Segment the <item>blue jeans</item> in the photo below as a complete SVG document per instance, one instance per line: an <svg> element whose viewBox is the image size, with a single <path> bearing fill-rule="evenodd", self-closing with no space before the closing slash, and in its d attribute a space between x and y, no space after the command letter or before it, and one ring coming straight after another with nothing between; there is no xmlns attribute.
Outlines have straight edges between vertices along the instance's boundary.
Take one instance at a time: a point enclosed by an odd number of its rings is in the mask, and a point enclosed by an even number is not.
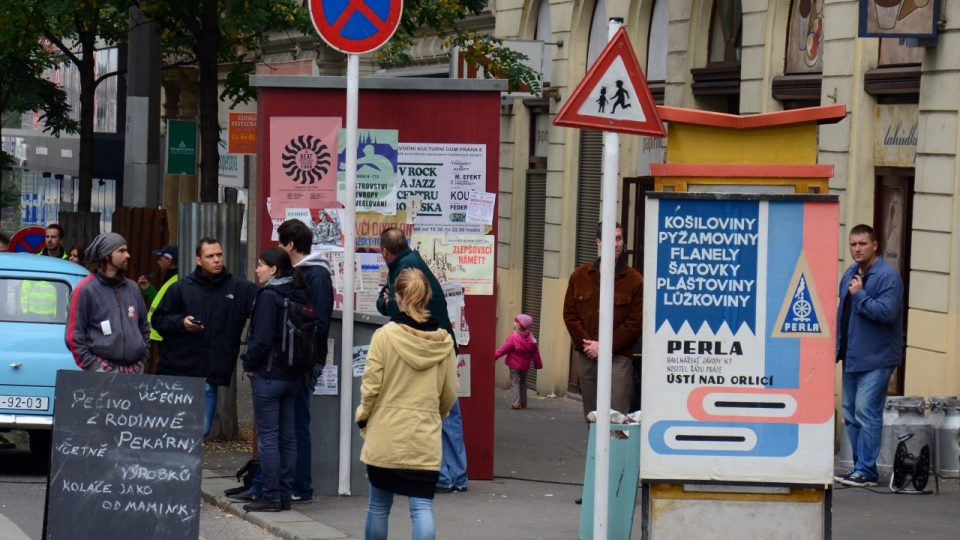
<svg viewBox="0 0 960 540"><path fill-rule="evenodd" d="M295 417L294 422L297 447L297 456L292 488L292 492L300 497L309 498L313 497L312 478L312 448L310 428L311 414L310 408L311 398L317 379L316 375L323 366L316 366L314 375L310 377L304 376L297 380L298 387L295 402Z"/></svg>
<svg viewBox="0 0 960 540"><path fill-rule="evenodd" d="M452 487L459 488L466 488L468 484L467 471L467 460L463 434L462 419L458 400L453 406L447 418L442 420L442 460L437 487L446 488Z"/></svg>
<svg viewBox="0 0 960 540"><path fill-rule="evenodd" d="M206 438L209 434L211 430L213 420L215 415L218 396L218 386L206 382L205 389L205 408L203 437Z"/></svg>
<svg viewBox="0 0 960 540"><path fill-rule="evenodd" d="M882 420L886 397L886 390L894 368L882 368L869 371L855 372L843 372L842 384L843 392L842 405L844 416L844 422L853 452L854 471L869 480L875 481L880 477L875 463L880 451L882 429Z"/></svg>
<svg viewBox="0 0 960 540"><path fill-rule="evenodd" d="M394 496L392 492L380 489L370 484L369 504L365 527L365 540L386 540L388 536L388 522ZM433 513L433 500L416 497L409 497L409 508L412 524L412 540L435 540L435 527Z"/></svg>
<svg viewBox="0 0 960 540"><path fill-rule="evenodd" d="M298 381L283 379L270 379L257 375L251 378L254 417L257 424L257 430L262 479L262 496L265 501L278 502L290 496L297 451L294 429L294 404Z"/></svg>

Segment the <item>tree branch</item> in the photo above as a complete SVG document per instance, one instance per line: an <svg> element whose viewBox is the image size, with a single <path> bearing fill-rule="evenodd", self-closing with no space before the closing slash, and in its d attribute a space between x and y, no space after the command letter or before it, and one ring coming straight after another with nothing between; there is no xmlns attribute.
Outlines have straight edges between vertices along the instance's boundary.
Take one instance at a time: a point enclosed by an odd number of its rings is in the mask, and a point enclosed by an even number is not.
<svg viewBox="0 0 960 540"><path fill-rule="evenodd" d="M77 66L80 66L80 58L57 37L52 34L46 27L43 31L44 37L61 51L71 62Z"/></svg>

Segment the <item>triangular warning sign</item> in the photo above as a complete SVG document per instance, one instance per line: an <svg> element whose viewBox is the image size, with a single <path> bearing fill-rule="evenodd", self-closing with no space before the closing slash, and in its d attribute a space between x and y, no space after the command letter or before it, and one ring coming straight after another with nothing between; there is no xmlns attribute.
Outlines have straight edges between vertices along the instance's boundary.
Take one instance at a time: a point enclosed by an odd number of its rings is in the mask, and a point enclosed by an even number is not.
<svg viewBox="0 0 960 540"><path fill-rule="evenodd" d="M815 285L810 278L811 274L805 255L801 253L785 295L772 335L774 337L830 337L829 330L823 316L824 314Z"/></svg>
<svg viewBox="0 0 960 540"><path fill-rule="evenodd" d="M560 110L553 123L560 126L622 132L663 137L665 131L644 76L625 30L621 28L601 53L597 60Z"/></svg>

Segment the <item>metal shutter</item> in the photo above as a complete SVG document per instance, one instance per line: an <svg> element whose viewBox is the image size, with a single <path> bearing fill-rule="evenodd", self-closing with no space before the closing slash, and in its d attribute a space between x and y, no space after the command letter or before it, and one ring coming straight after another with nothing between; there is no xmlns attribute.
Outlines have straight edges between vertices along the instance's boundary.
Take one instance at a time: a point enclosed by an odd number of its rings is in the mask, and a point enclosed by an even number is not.
<svg viewBox="0 0 960 540"><path fill-rule="evenodd" d="M539 339L543 267L546 186L546 170L528 170L526 178L525 199L522 283L522 312L531 315L534 321L531 331ZM527 379L529 388L536 389L537 381L537 369L529 369Z"/></svg>
<svg viewBox="0 0 960 540"><path fill-rule="evenodd" d="M596 227L601 217L601 194L603 150L603 132L581 130L580 136L579 172L577 197L576 246L576 265L594 261L597 257L596 234Z"/></svg>

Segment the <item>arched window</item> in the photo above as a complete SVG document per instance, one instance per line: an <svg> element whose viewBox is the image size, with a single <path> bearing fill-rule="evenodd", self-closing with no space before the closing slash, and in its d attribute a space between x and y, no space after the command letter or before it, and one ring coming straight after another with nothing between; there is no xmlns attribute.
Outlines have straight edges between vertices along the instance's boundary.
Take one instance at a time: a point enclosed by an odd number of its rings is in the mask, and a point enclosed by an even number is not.
<svg viewBox="0 0 960 540"><path fill-rule="evenodd" d="M538 10L536 31L535 32L535 40L545 43L552 43L553 41L550 12L549 0L541 0ZM548 86L551 81L551 75L553 55L554 50L552 45L547 45L543 47L543 52L541 62L541 70L543 86Z"/></svg>
<svg viewBox="0 0 960 540"><path fill-rule="evenodd" d="M668 0L659 0L653 5L648 36L646 71L646 77L653 96L657 104L663 104L667 69L668 44L667 39L669 17Z"/></svg>
<svg viewBox="0 0 960 540"><path fill-rule="evenodd" d="M575 258L578 265L595 259L597 252L595 238L596 225L600 219L603 145L602 140L602 132L596 131L580 130L579 161L576 228L577 232ZM608 42L608 19L605 0L596 0L592 17L586 62L587 69L592 66Z"/></svg>
<svg viewBox="0 0 960 540"><path fill-rule="evenodd" d="M608 30L609 22L606 9L605 0L596 0L592 17L588 44L587 63L587 68L593 65L608 42Z"/></svg>

